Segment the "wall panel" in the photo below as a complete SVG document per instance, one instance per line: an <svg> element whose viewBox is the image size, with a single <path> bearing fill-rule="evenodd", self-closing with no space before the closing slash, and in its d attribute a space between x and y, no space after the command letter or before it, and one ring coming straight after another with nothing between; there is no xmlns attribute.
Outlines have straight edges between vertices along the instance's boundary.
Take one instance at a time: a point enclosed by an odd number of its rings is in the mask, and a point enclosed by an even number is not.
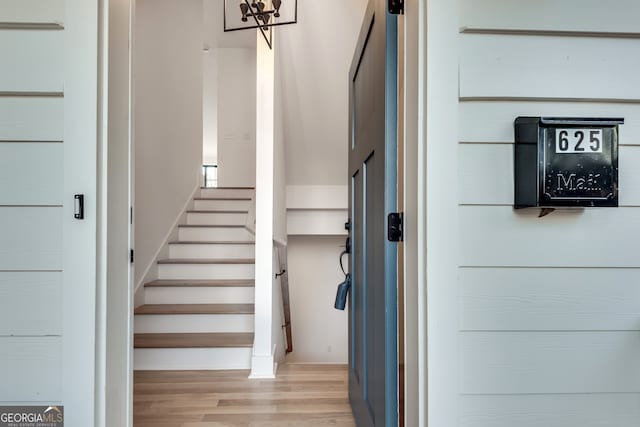
<svg viewBox="0 0 640 427"><path fill-rule="evenodd" d="M63 98L59 97L0 97L0 141L63 141Z"/></svg>
<svg viewBox="0 0 640 427"><path fill-rule="evenodd" d="M583 268L463 268L459 270L460 290L460 329L466 331L551 331L555 330L570 331L640 331L640 268L619 269L597 268L593 269Z"/></svg>
<svg viewBox="0 0 640 427"><path fill-rule="evenodd" d="M62 205L63 161L63 144L55 143L0 143L0 205Z"/></svg>
<svg viewBox="0 0 640 427"><path fill-rule="evenodd" d="M47 208L17 207L0 207L0 270L60 270L62 266L62 208L56 207Z"/></svg>
<svg viewBox="0 0 640 427"><path fill-rule="evenodd" d="M512 206L514 199L514 187L513 144L459 144L459 200L461 204L486 205L503 205ZM640 146L624 146L619 148L619 206L640 206L640 167Z"/></svg>
<svg viewBox="0 0 640 427"><path fill-rule="evenodd" d="M0 337L0 378L2 378L2 385L0 389L0 402L39 402L56 403L62 394L62 337Z"/></svg>
<svg viewBox="0 0 640 427"><path fill-rule="evenodd" d="M526 1L502 0L461 0L460 27L495 29L510 29L540 31L568 31L602 33L615 32L640 33L640 24L637 18L637 13L629 13L633 11L640 11L636 0L618 0L605 2L597 0L548 0Z"/></svg>
<svg viewBox="0 0 640 427"><path fill-rule="evenodd" d="M62 335L62 299L63 289L61 272L0 272L0 336L15 335L21 336L46 335Z"/></svg>
<svg viewBox="0 0 640 427"><path fill-rule="evenodd" d="M461 366L461 393L467 394L602 393L640 393L640 332L540 332L464 333L460 336Z"/></svg>
<svg viewBox="0 0 640 427"><path fill-rule="evenodd" d="M635 427L640 425L640 393L618 394L558 394L536 395L516 395L464 396L462 400L463 412L460 419L459 427L583 427L587 426L612 427Z"/></svg>
<svg viewBox="0 0 640 427"><path fill-rule="evenodd" d="M0 22L5 23L55 23L62 24L64 17L64 0L3 0L0 3Z"/></svg>
<svg viewBox="0 0 640 427"><path fill-rule="evenodd" d="M625 124L619 127L621 145L640 145L640 103L604 103L582 102L546 102L504 101L497 102L477 101L468 101L459 103L460 125L459 130L459 141L467 142L506 143L514 141L514 120L519 116L576 117L621 117L625 119Z"/></svg>
<svg viewBox="0 0 640 427"><path fill-rule="evenodd" d="M460 69L460 98L490 97L601 99L640 100L640 75L637 71L640 67L640 43L634 39L614 39L566 37L505 36L497 35L460 35L461 48Z"/></svg>
<svg viewBox="0 0 640 427"><path fill-rule="evenodd" d="M3 61L3 65L0 69L0 92L52 92L59 93L63 91L63 78L64 58L63 51L64 31L21 30L4 32L0 38L0 55Z"/></svg>
<svg viewBox="0 0 640 427"><path fill-rule="evenodd" d="M531 209L515 211L510 206L462 206L459 210L460 238L460 266L487 266L502 267L519 266L542 267L639 267L638 255L640 251L640 227L636 226L639 216L637 208L613 208L558 210L542 218L538 218L539 210Z"/></svg>

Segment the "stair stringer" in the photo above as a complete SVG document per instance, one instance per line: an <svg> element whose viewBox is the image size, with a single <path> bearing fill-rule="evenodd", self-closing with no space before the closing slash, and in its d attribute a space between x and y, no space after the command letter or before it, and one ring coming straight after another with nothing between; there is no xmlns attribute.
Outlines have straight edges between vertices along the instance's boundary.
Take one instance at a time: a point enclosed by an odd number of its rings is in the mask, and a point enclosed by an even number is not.
<svg viewBox="0 0 640 427"><path fill-rule="evenodd" d="M144 304L144 288L143 284L158 279L158 260L164 258L168 257L169 251L169 242L177 239L178 232L180 224L186 223L187 211L193 208L196 195L200 193L200 186L198 182L194 188L182 209L180 213L177 217L165 236L162 243L157 250L149 265L143 266L144 272L140 281L135 284L134 293L134 307ZM134 252L135 255L135 247Z"/></svg>

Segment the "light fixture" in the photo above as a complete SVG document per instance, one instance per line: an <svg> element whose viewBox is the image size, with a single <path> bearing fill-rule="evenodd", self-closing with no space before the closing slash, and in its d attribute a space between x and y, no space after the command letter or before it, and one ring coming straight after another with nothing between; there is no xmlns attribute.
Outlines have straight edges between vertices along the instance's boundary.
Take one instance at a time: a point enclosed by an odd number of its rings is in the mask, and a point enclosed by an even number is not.
<svg viewBox="0 0 640 427"><path fill-rule="evenodd" d="M259 29L261 32L268 46L272 49L272 35L273 27L278 26L297 23L297 0L224 0L224 32L252 29Z"/></svg>

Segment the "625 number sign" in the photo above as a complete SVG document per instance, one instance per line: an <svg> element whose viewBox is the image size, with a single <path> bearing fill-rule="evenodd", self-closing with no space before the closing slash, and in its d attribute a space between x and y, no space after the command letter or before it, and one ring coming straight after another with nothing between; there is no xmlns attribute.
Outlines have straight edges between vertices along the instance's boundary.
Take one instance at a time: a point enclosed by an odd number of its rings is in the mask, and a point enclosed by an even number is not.
<svg viewBox="0 0 640 427"><path fill-rule="evenodd" d="M560 154L565 153L569 154L584 153L602 153L603 129L596 129L592 128L588 129L578 128L555 128L556 136L555 140L556 142L555 152Z"/></svg>

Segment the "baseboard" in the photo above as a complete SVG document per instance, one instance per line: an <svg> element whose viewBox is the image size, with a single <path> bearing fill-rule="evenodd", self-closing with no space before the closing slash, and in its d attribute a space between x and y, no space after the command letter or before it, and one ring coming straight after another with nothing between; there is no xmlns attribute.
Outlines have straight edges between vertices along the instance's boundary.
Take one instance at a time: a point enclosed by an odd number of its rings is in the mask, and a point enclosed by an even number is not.
<svg viewBox="0 0 640 427"><path fill-rule="evenodd" d="M182 209L169 229L162 242L151 261L146 267L142 276L142 278L135 286L135 293L137 298L138 291L143 289L143 284L157 279L157 261L162 257L160 256L168 255L168 246L169 242L177 238L177 227L182 222L186 222L186 212L190 207L197 192L200 191L200 183L198 182L184 205Z"/></svg>
<svg viewBox="0 0 640 427"><path fill-rule="evenodd" d="M275 379L278 365L275 361L276 345L274 345L272 349L272 353L269 355L253 355L251 361L251 372L248 379Z"/></svg>

